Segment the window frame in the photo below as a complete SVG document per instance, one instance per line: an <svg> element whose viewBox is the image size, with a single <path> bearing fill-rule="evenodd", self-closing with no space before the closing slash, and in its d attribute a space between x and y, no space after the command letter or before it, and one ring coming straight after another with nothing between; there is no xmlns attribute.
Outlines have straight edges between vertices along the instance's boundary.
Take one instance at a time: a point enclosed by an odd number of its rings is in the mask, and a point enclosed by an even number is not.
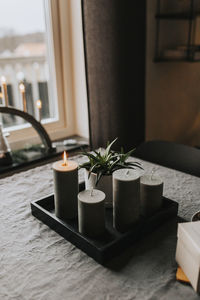
<svg viewBox="0 0 200 300"><path fill-rule="evenodd" d="M54 55L55 63L55 76L57 91L59 120L49 123L43 124L49 135L52 141L76 134L82 133L79 129L81 126L81 121L85 128L83 134L86 138L89 135L88 130L87 100L86 83L84 65L84 55L83 51L80 53L82 64L80 73L77 81L74 75L74 62L77 58L72 54L75 46L74 41L74 29L72 25L72 17L79 12L79 17L80 19L81 1L61 0L44 0L48 28L52 33L52 38L50 46ZM25 126L25 128L14 130L5 129L6 132L10 132L9 143L12 149L16 149L21 148L25 145L31 143L31 144L40 142L39 136L32 127ZM81 86L83 100L80 104L80 97L76 100L75 90ZM82 33L82 20L79 20L79 42L83 48ZM84 106L84 115L80 114L80 108L78 109L78 105ZM77 126L77 121L79 116L78 124Z"/></svg>

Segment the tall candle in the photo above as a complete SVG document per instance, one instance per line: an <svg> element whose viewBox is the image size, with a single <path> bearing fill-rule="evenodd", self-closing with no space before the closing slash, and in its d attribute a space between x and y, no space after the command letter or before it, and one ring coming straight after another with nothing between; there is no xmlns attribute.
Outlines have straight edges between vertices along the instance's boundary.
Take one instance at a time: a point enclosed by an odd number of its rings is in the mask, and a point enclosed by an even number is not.
<svg viewBox="0 0 200 300"><path fill-rule="evenodd" d="M77 198L78 194L78 165L76 161L67 160L65 151L64 153L64 160L61 160L53 164L54 185L54 189L55 195L54 193L55 203L55 213L58 218L64 219L72 219L77 216L78 206L78 202Z"/></svg>
<svg viewBox="0 0 200 300"><path fill-rule="evenodd" d="M79 232L81 233L92 237L100 235L104 233L105 229L105 193L101 191L96 189L92 190L85 190L79 193L78 196L78 216Z"/></svg>
<svg viewBox="0 0 200 300"><path fill-rule="evenodd" d="M140 209L140 177L138 173L134 170L130 169L119 169L113 173L113 225L117 230L122 231L128 229L131 224L135 222L139 219Z"/></svg>
<svg viewBox="0 0 200 300"><path fill-rule="evenodd" d="M1 78L1 84L3 97L4 105L7 106L8 106L8 97L7 88L6 79L3 75Z"/></svg>
<svg viewBox="0 0 200 300"><path fill-rule="evenodd" d="M27 112L26 95L25 97L25 85L22 83L20 83L19 87L22 98L23 107L23 111L26 112Z"/></svg>
<svg viewBox="0 0 200 300"><path fill-rule="evenodd" d="M41 116L42 102L39 98L36 102L36 104L38 111L38 121L41 122Z"/></svg>
<svg viewBox="0 0 200 300"><path fill-rule="evenodd" d="M152 174L150 175L145 175L141 176L140 185L140 192L141 210L141 214L144 216L149 216L153 215L156 211L160 209L162 205L163 193L163 183L162 179L158 176Z"/></svg>

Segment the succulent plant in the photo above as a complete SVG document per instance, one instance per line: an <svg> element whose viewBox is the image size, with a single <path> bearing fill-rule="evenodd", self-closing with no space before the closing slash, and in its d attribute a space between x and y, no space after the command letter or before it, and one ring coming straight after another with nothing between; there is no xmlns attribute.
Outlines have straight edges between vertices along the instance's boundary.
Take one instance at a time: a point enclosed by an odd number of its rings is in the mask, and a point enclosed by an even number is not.
<svg viewBox="0 0 200 300"><path fill-rule="evenodd" d="M91 173L97 173L96 186L103 175L110 175L116 170L125 168L132 169L138 168L143 169L140 164L141 163L127 161L127 160L132 153L133 153L135 149L133 149L125 154L123 149L122 147L120 152L115 151L111 149L112 145L116 142L117 138L114 140L110 143L108 142L105 150L99 149L101 150L96 150L92 152L83 151L81 154L88 157L88 161L80 165L79 168L83 168L87 169L89 173L89 178Z"/></svg>

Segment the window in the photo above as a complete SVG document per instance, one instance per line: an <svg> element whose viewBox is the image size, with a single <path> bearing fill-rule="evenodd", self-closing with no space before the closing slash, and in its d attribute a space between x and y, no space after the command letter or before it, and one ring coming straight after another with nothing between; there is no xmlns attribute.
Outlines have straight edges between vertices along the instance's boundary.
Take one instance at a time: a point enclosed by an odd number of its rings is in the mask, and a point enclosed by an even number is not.
<svg viewBox="0 0 200 300"><path fill-rule="evenodd" d="M52 140L75 134L79 134L88 137L87 100L85 78L82 32L81 7L81 1L61 0L0 0L1 7L0 34L0 76L5 76L6 80L9 100L9 104L19 109L23 109L23 104L19 86L20 82L24 84L26 93L27 111L38 119L38 109L35 102L39 99L42 101L42 123L48 132ZM14 148L20 148L24 142L34 142L39 141L37 134L32 128L21 119L17 117L5 114L0 116L0 121L2 121L5 129L11 133L9 140ZM78 118L75 112L78 110ZM0 94L0 105L1 103L1 92ZM82 133L83 129L87 134Z"/></svg>
<svg viewBox="0 0 200 300"><path fill-rule="evenodd" d="M8 97L9 105L19 109L23 109L23 105L22 98L19 87L20 83L23 83L25 88L27 111L36 118L38 118L38 109L35 102L39 99L42 101L41 117L44 122L51 122L59 119L57 107L55 80L51 80L51 87L50 84L50 71L54 68L53 64L54 60L48 52L48 45L50 41L50 32L47 30L45 22L45 8L44 1L38 0L6 0L8 1L0 0L1 9L0 28L0 74L6 78L8 86ZM24 123L23 119L10 115L4 115L0 117L5 129L16 125L20 125ZM23 128L23 126L18 126L18 128Z"/></svg>

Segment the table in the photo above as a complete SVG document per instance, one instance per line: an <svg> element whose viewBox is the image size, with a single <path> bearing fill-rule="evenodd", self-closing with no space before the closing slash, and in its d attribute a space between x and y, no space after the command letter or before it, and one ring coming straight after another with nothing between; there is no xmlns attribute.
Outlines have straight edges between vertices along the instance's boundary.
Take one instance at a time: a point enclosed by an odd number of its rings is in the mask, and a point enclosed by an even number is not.
<svg viewBox="0 0 200 300"><path fill-rule="evenodd" d="M0 287L0 299L5 300L9 299L24 300L59 300L63 299L76 300L82 299L93 300L114 300L145 299L158 300L200 299L191 287L180 283L175 280L176 264L175 259L177 219L173 219L168 222L130 248L122 255L113 259L107 267L103 267L31 215L30 202L53 192L52 164L47 164L0 180ZM146 172L151 172L153 167L156 173L164 179L164 196L179 202L179 217L189 220L193 213L200 209L200 178L140 160L135 158L134 161L140 161ZM83 174L81 169L79 180L83 180ZM83 162L84 157L78 157L78 162Z"/></svg>

